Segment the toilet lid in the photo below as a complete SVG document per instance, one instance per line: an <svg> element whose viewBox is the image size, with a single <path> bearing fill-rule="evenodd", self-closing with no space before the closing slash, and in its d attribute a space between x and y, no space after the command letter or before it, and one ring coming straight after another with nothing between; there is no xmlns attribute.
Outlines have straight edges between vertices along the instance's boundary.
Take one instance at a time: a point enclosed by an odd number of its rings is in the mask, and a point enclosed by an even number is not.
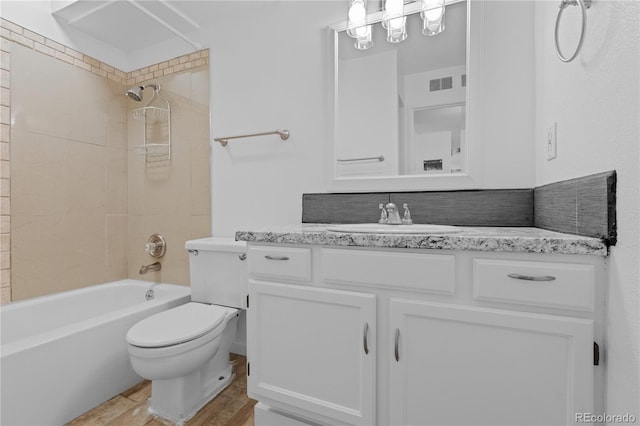
<svg viewBox="0 0 640 426"><path fill-rule="evenodd" d="M126 338L128 343L136 346L149 348L170 346L190 341L202 336L213 330L223 322L227 312L224 307L191 302L153 315L135 324L128 332Z"/></svg>

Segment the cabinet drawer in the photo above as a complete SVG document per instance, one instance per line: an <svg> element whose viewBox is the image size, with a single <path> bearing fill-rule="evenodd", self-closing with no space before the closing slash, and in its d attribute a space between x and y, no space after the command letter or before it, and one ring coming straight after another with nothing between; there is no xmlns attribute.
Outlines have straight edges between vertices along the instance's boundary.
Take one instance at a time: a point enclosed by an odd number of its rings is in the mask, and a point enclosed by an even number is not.
<svg viewBox="0 0 640 426"><path fill-rule="evenodd" d="M594 311L595 271L593 265L501 260L485 259L473 259L473 279L474 297L479 300L506 302L538 306L586 311Z"/></svg>
<svg viewBox="0 0 640 426"><path fill-rule="evenodd" d="M335 282L358 285L387 287L397 289L401 288L413 291L420 291L447 294L455 294L455 257L451 255L436 255L402 252L336 249L323 248L321 252L323 281L328 282Z"/></svg>
<svg viewBox="0 0 640 426"><path fill-rule="evenodd" d="M252 276L262 276L272 278L279 278L306 281L311 281L311 248L305 248L281 247L257 246L251 246L248 251L249 271Z"/></svg>

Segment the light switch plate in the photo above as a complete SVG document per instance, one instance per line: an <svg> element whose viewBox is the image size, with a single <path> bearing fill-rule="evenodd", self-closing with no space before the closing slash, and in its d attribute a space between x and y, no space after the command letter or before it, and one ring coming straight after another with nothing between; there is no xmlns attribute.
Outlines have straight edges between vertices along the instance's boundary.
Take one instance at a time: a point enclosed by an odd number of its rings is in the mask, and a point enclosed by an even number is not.
<svg viewBox="0 0 640 426"><path fill-rule="evenodd" d="M554 122L552 126L547 129L546 141L546 145L547 161L554 160L557 156L557 122Z"/></svg>

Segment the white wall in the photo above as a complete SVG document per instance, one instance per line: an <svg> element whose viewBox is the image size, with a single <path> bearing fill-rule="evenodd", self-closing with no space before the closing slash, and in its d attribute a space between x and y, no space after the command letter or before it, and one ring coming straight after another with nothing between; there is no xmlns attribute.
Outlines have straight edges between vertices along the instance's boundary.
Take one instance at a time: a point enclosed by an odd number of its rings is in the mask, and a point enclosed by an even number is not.
<svg viewBox="0 0 640 426"><path fill-rule="evenodd" d="M498 0L496 1L484 1L484 15L485 35L482 59L483 63L482 107L483 133L483 188L532 188L534 181L533 140L534 89L534 52L533 1L519 1ZM470 144L474 135L468 135L468 139Z"/></svg>
<svg viewBox="0 0 640 426"><path fill-rule="evenodd" d="M586 37L582 51L573 62L566 64L556 58L553 37L557 8L556 2L539 2L535 4L536 60L536 113L535 146L536 184L540 185L560 180L611 170L617 170L617 209L618 243L612 248L609 260L608 323L604 362L607 374L607 399L606 410L608 414L632 413L640 418L640 314L640 270L640 217L638 200L640 193L639 158L640 124L639 88L640 65L640 3L633 1L595 1L587 14L588 23ZM579 33L579 22L575 18L576 10L567 10L561 41L567 54L571 49L570 38L575 39ZM546 128L555 120L558 124L558 158L547 163L545 153Z"/></svg>
<svg viewBox="0 0 640 426"><path fill-rule="evenodd" d="M61 23L51 14L52 10L51 2L47 0L1 0L0 5L0 17L15 23L53 40L115 67L123 71L130 71L127 56L124 52ZM163 61L149 62L147 65Z"/></svg>
<svg viewBox="0 0 640 426"><path fill-rule="evenodd" d="M394 49L384 52L340 61L338 67L340 68L337 124L336 122L336 159L345 159L384 156L384 161L361 161L336 163L336 176L361 175L394 175L398 173L398 121L397 54Z"/></svg>
<svg viewBox="0 0 640 426"><path fill-rule="evenodd" d="M328 72L326 64L330 40L327 25L340 19L347 9L342 2L238 2L227 6L228 19L209 29L204 38L210 45L212 137L217 137L285 128L291 130L291 138L283 142L276 136L230 141L226 149L214 142L212 149L212 229L213 235L233 235L236 230L260 226L299 223L301 219L301 195L305 192L325 192L324 160L328 137L326 122L327 93L325 87Z"/></svg>

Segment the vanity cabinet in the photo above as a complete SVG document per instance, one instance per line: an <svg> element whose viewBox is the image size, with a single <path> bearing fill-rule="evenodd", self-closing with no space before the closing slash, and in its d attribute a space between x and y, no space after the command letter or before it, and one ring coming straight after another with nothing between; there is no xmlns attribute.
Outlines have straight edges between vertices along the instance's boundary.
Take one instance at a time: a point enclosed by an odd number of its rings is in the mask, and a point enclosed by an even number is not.
<svg viewBox="0 0 640 426"><path fill-rule="evenodd" d="M297 419L298 424L437 425L574 425L577 413L598 412L602 407L602 366L596 366L595 342L602 340L604 259L594 256L554 255L433 250L280 245L249 243L250 288L248 318L249 395L261 402L259 409L285 419Z"/></svg>
<svg viewBox="0 0 640 426"><path fill-rule="evenodd" d="M249 248L250 268L252 272L250 283L248 318L248 343L249 365L248 388L250 396L263 402L274 402L291 409L301 409L318 416L331 423L331 419L348 424L375 425L375 356L376 298L374 294L313 287L306 285L262 281L254 278L277 280L300 280L301 265L309 265L303 249L263 248Z"/></svg>
<svg viewBox="0 0 640 426"><path fill-rule="evenodd" d="M390 424L397 425L552 425L573 424L576 412L591 412L593 396L592 368L593 322L588 320L546 315L535 315L504 310L399 299L391 299L390 304L390 325L394 338L394 354L389 363L390 376Z"/></svg>

